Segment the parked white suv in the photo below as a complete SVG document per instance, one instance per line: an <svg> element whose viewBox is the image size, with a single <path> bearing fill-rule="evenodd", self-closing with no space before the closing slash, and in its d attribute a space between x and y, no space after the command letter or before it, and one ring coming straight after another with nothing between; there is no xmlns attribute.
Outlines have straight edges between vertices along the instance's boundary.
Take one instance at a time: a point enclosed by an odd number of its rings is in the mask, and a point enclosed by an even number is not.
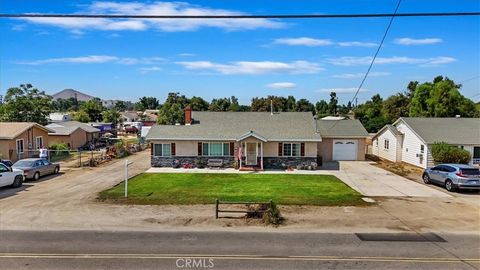
<svg viewBox="0 0 480 270"><path fill-rule="evenodd" d="M0 163L0 187L6 186L10 186L14 188L17 188L22 186L24 178L22 170L14 169L8 167L2 163Z"/></svg>

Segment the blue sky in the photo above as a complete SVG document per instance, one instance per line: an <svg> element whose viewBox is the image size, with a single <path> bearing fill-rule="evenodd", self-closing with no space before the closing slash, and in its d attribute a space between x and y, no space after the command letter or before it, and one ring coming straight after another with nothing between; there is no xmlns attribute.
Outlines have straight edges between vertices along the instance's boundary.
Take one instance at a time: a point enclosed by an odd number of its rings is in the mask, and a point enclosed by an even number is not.
<svg viewBox="0 0 480 270"><path fill-rule="evenodd" d="M253 96L280 95L307 98L313 102L328 98L330 90L336 90L342 103L351 99L364 74L388 23L389 18L293 20L193 21L186 20L168 21L85 19L0 19L0 95L10 87L27 82L51 94L66 88L72 88L106 99L122 99L135 101L142 96L154 96L163 100L169 91L177 91L190 96L196 95L209 99L234 95L239 97L241 103L248 103ZM436 75L445 75L463 84L462 94L477 101L480 97L480 17L463 17L396 18L368 79L358 97L361 103L378 92L384 97L404 89L410 80L429 81ZM327 14L350 13L392 13L397 0L345 0L313 1L309 0L207 1L170 2L162 1L107 1L1 0L0 13L7 13L194 14L271 14L312 13ZM480 2L469 0L403 0L399 12L441 12L480 11Z"/></svg>

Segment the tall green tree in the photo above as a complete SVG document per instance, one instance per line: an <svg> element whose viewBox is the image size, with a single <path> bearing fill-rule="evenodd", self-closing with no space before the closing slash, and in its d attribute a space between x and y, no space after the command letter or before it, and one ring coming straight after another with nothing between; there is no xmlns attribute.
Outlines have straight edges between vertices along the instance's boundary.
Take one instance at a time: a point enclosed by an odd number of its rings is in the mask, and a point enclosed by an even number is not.
<svg viewBox="0 0 480 270"><path fill-rule="evenodd" d="M145 97L140 98L138 102L136 103L135 104L135 109L141 111L143 111L149 109L158 109L160 105L159 101L157 98L153 97L149 97L143 96Z"/></svg>
<svg viewBox="0 0 480 270"><path fill-rule="evenodd" d="M299 112L310 112L314 113L315 111L315 106L310 102L306 99L299 99L296 104L296 111Z"/></svg>
<svg viewBox="0 0 480 270"><path fill-rule="evenodd" d="M384 101L382 105L382 113L388 122L393 122L400 117L405 117L409 116L409 110L410 100L407 95L402 93L398 93L391 96Z"/></svg>
<svg viewBox="0 0 480 270"><path fill-rule="evenodd" d="M172 92L168 94L168 95L166 100L161 107L158 114L157 123L162 124L170 125L178 123L180 124L184 124L184 109L188 104L189 100L183 95L181 95L177 92Z"/></svg>
<svg viewBox="0 0 480 270"><path fill-rule="evenodd" d="M337 115L338 104L338 100L337 96L335 92L331 92L330 94L329 111L331 115Z"/></svg>
<svg viewBox="0 0 480 270"><path fill-rule="evenodd" d="M89 115L85 111L81 110L78 110L80 111L74 113L73 118L73 120L84 123L87 123L91 121Z"/></svg>
<svg viewBox="0 0 480 270"><path fill-rule="evenodd" d="M209 104L209 103L202 98L201 97L193 96L190 100L189 102L190 106L193 111L204 111L208 110Z"/></svg>
<svg viewBox="0 0 480 270"><path fill-rule="evenodd" d="M376 132L386 124L390 122L385 118L382 112L383 100L379 94L375 94L370 100L365 103L360 105L356 108L354 112L355 118L359 119L367 130L369 132Z"/></svg>
<svg viewBox="0 0 480 270"><path fill-rule="evenodd" d="M81 110L87 113L89 117L90 121L91 121L95 122L102 121L103 115L102 117L102 113L105 109L102 104L101 100L99 98L95 98L85 102L81 107Z"/></svg>
<svg viewBox="0 0 480 270"><path fill-rule="evenodd" d="M315 106L315 109L317 117L320 118L330 115L329 105L325 100L321 100L317 102Z"/></svg>
<svg viewBox="0 0 480 270"><path fill-rule="evenodd" d="M21 122L36 122L43 125L48 124L48 115L55 110L52 103L52 98L43 91L36 89L30 84L23 84L18 87L9 88L6 93L0 114L0 121L5 121L12 122L16 121Z"/></svg>
<svg viewBox="0 0 480 270"><path fill-rule="evenodd" d="M116 126L122 122L122 118L120 112L119 113L116 109L112 108L113 109L103 111L102 114L102 118L103 122L112 123Z"/></svg>

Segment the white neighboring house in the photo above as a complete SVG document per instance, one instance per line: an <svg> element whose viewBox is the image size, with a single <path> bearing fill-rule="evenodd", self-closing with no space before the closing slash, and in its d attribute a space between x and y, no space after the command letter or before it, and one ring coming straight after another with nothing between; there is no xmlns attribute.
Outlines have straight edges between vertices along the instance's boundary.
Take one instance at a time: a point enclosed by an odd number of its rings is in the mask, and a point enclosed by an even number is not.
<svg viewBox="0 0 480 270"><path fill-rule="evenodd" d="M423 168L430 167L434 165L431 149L433 143L442 141L466 150L470 152L472 159L469 165L480 164L480 118L422 118L407 117L400 118L391 125L387 125L381 129L373 138L373 142L372 150L373 154L385 159L395 162L405 162Z"/></svg>
<svg viewBox="0 0 480 270"><path fill-rule="evenodd" d="M62 122L71 121L72 119L71 115L67 113L54 112L49 115L49 118L50 122Z"/></svg>

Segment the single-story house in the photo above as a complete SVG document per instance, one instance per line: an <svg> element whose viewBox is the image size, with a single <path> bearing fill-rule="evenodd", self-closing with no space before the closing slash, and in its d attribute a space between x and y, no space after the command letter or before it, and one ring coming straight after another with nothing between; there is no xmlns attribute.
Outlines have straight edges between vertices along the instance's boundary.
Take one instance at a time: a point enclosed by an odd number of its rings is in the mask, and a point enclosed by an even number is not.
<svg viewBox="0 0 480 270"><path fill-rule="evenodd" d="M190 164L194 166L199 160L206 164L211 159L221 160L225 167L253 168L257 169L305 166L316 164L321 160L320 155L325 155L324 161L328 161L333 159L356 158L364 159L364 142L359 142L366 132L362 125L360 132L354 128L350 129L346 127L350 123L358 126L358 121L341 120L325 123L321 120L315 120L311 112L280 112L276 113L264 112L200 112L185 108L185 125L158 125L151 128L146 138L151 144L152 148L151 165L155 167L171 167L176 160L181 164ZM341 151L353 151L353 154L341 155ZM344 148L339 144L334 148L335 141L345 143ZM323 139L321 132L325 132L325 138L326 142L322 145ZM329 148L319 152L319 147Z"/></svg>
<svg viewBox="0 0 480 270"><path fill-rule="evenodd" d="M321 120L317 120L317 129L322 138L322 141L318 143L318 155L321 156L323 161L352 160L365 160L365 156L366 148L365 144L366 140L369 135L367 131L358 119L350 119L326 120L323 117Z"/></svg>
<svg viewBox="0 0 480 270"><path fill-rule="evenodd" d="M135 111L124 111L126 112L122 112L121 115L123 122L135 122L140 120L141 118L139 114Z"/></svg>
<svg viewBox="0 0 480 270"><path fill-rule="evenodd" d="M85 145L90 142L92 142L99 137L100 130L91 126L87 124L76 121L69 121L65 122L53 123L46 126L48 128L52 130L52 132L48 133L49 138L49 145L57 144L62 143L66 144L70 149L77 149Z"/></svg>
<svg viewBox="0 0 480 270"><path fill-rule="evenodd" d="M480 118L425 118L401 117L391 125L384 126L373 138L373 143L372 150L373 154L385 159L395 162L405 162L423 168L430 167L434 165L431 149L433 143L442 141L469 151L472 157L469 165L480 164Z"/></svg>
<svg viewBox="0 0 480 270"><path fill-rule="evenodd" d="M37 123L29 122L0 122L0 159L8 159L14 162L20 159L39 155L37 150L46 147L49 143L48 133L54 131Z"/></svg>

